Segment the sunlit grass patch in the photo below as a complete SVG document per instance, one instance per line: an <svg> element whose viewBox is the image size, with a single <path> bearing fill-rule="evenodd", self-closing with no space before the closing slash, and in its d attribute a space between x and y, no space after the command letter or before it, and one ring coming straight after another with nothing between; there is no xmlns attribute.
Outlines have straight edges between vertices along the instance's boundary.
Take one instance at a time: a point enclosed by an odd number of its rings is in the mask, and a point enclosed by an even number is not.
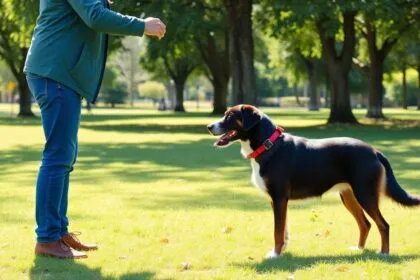
<svg viewBox="0 0 420 280"><path fill-rule="evenodd" d="M84 114L79 135L80 139L79 159L72 177L69 213L71 229L83 231L82 240L99 242L100 251L89 254L89 259L75 262L34 257L34 186L43 144L43 135L39 120L24 120L0 116L0 279L259 279L420 279L420 238L419 209L406 209L384 198L381 203L381 210L391 226L391 257L379 257L380 238L376 226L372 227L365 251L350 251L349 247L356 244L358 237L357 224L342 205L337 194L327 194L323 198L294 202L289 205L289 220L292 240L284 255L276 260L264 261L263 257L272 246L273 232L273 218L270 206L264 195L250 184L250 164L239 154L239 144L222 150L213 147L214 138L209 135L205 126L220 117L202 111L185 114L159 113L151 109L97 109L90 115ZM402 186L414 194L420 195L420 127L416 124L420 119L419 112L390 109L384 110L391 120L384 122L370 122L363 119L365 112L361 110L354 111L364 126L325 125L328 111L308 112L304 110L278 109L269 108L263 110L290 133L313 138L340 136L357 137L373 145L387 155ZM393 119L410 119L398 122Z"/></svg>

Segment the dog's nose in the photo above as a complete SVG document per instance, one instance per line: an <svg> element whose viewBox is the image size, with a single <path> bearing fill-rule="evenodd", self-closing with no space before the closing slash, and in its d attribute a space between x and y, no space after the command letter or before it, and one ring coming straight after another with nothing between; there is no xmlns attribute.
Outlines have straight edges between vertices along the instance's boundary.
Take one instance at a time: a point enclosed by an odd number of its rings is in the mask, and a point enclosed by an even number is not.
<svg viewBox="0 0 420 280"><path fill-rule="evenodd" d="M214 127L214 124L211 124L207 126L207 128L210 132Z"/></svg>

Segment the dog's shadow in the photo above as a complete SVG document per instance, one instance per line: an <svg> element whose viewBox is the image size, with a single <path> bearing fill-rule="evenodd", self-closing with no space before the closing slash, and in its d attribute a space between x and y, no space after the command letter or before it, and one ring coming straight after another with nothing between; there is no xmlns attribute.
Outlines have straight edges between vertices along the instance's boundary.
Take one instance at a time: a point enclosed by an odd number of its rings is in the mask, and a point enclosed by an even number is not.
<svg viewBox="0 0 420 280"><path fill-rule="evenodd" d="M401 255L393 256L394 255L387 256L381 255L373 250L365 250L359 254L354 254L334 256L328 255L306 256L297 256L290 253L285 253L275 259L265 259L261 261L239 263L235 263L232 265L244 268L250 268L254 270L258 273L264 273L277 270L291 273L297 270L313 267L315 265L320 263L335 264L348 264L350 265L358 262L371 261L376 261L388 264L395 264L413 260L420 258L420 254Z"/></svg>

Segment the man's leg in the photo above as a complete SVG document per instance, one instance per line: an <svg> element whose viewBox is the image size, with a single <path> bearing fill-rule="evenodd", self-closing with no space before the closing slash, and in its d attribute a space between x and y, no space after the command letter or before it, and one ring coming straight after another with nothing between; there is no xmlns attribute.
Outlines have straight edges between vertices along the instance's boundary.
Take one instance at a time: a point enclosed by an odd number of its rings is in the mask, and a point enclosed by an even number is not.
<svg viewBox="0 0 420 280"><path fill-rule="evenodd" d="M63 195L65 191L66 177L70 171L74 158L77 140L77 134L79 125L81 100L80 96L73 91L65 92L61 90L61 86L55 81L45 78L36 76L28 75L28 83L32 93L40 106L42 121L46 142L43 154L42 161L38 176L36 191L36 201L37 241L36 252L42 254L47 254L59 257L84 257L86 255L73 251L61 242L61 224L62 222L60 212Z"/></svg>

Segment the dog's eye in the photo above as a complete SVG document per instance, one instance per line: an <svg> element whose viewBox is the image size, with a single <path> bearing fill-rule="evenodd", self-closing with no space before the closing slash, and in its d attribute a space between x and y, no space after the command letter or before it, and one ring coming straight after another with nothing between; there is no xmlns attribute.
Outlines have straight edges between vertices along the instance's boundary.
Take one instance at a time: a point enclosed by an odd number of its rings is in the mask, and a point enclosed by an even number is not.
<svg viewBox="0 0 420 280"><path fill-rule="evenodd" d="M229 121L233 116L235 114L231 112L230 113L226 115L225 120Z"/></svg>

